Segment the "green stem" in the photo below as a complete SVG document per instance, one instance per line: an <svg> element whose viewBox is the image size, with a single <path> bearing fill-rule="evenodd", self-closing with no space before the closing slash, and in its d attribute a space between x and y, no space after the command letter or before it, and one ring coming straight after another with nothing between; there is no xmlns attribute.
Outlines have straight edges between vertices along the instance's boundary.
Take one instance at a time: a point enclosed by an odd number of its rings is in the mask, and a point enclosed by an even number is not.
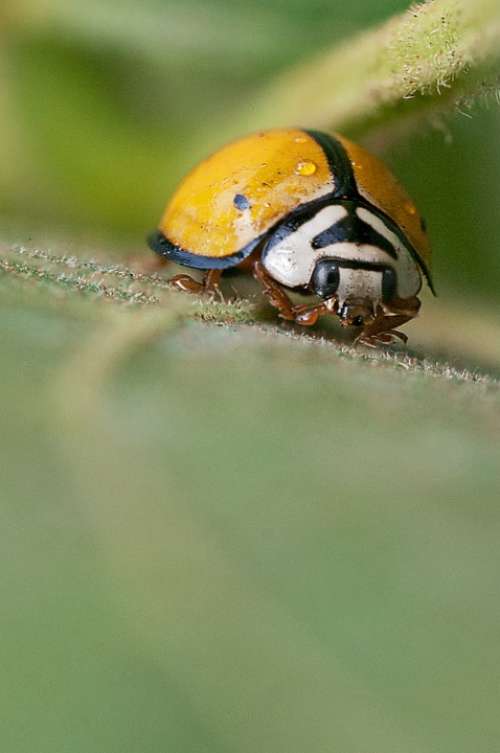
<svg viewBox="0 0 500 753"><path fill-rule="evenodd" d="M478 87L478 80L487 75L495 82L500 58L500 7L497 0L429 0L412 8L377 28L351 39L282 75L253 101L249 109L240 113L239 121L231 125L233 131L293 124L326 129L339 128L349 131L359 130L383 114L386 121L394 114L404 114L416 105L442 104Z"/></svg>

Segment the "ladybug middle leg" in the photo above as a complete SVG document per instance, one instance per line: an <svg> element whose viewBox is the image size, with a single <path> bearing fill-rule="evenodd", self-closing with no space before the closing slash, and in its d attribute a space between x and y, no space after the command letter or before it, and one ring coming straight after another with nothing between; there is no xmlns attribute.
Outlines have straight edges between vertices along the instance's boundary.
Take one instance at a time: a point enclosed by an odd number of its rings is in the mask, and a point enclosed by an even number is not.
<svg viewBox="0 0 500 753"><path fill-rule="evenodd" d="M222 274L222 270L211 269L206 272L201 282L197 281L189 275L185 274L180 274L170 278L169 283L180 290L193 294L216 294L219 290L219 281Z"/></svg>
<svg viewBox="0 0 500 753"><path fill-rule="evenodd" d="M272 306L278 309L279 316L288 321L293 321L303 326L313 326L317 321L320 315L329 313L329 309L324 302L312 306L304 305L294 305L283 289L269 274L263 265L260 261L255 261L253 267L253 274L255 278L262 286L264 294Z"/></svg>

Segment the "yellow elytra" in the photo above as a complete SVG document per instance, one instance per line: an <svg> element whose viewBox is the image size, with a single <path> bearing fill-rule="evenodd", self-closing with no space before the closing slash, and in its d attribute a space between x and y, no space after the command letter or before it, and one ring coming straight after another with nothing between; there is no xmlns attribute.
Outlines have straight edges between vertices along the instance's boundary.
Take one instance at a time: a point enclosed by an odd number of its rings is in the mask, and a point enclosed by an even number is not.
<svg viewBox="0 0 500 753"><path fill-rule="evenodd" d="M236 264L255 247L256 243L285 218L302 205L335 191L341 167L329 151L329 144L340 145L350 162L359 194L390 217L401 230L425 266L429 267L431 254L423 220L408 194L383 162L358 145L339 135L328 135L296 128L270 130L248 135L225 146L196 166L183 180L169 202L159 225L159 235L167 243L160 249L157 243L152 244L156 251L183 263L183 252L189 256L184 262L189 266L196 266L196 256L221 260L226 258L228 267ZM200 261L200 267L207 268L207 261ZM170 245L173 254L165 253Z"/></svg>

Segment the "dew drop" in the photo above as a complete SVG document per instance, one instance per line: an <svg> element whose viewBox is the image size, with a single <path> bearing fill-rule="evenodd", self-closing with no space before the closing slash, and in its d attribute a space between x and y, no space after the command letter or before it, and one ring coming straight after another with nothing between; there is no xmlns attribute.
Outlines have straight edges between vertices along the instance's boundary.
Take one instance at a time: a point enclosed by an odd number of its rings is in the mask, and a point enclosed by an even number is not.
<svg viewBox="0 0 500 753"><path fill-rule="evenodd" d="M304 160L297 163L295 169L296 174L307 177L315 174L317 170L317 165L313 162L308 160Z"/></svg>

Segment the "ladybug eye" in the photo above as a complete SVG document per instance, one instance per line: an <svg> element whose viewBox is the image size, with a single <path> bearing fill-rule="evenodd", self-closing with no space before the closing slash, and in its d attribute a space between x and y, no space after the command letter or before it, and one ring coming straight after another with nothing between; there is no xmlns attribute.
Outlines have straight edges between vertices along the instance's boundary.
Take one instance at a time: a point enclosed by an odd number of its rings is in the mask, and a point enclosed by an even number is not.
<svg viewBox="0 0 500 753"><path fill-rule="evenodd" d="M339 284L340 277L338 264L334 261L330 260L323 260L318 262L315 268L312 279L312 286L315 293L322 298L327 298L333 296L337 291Z"/></svg>

